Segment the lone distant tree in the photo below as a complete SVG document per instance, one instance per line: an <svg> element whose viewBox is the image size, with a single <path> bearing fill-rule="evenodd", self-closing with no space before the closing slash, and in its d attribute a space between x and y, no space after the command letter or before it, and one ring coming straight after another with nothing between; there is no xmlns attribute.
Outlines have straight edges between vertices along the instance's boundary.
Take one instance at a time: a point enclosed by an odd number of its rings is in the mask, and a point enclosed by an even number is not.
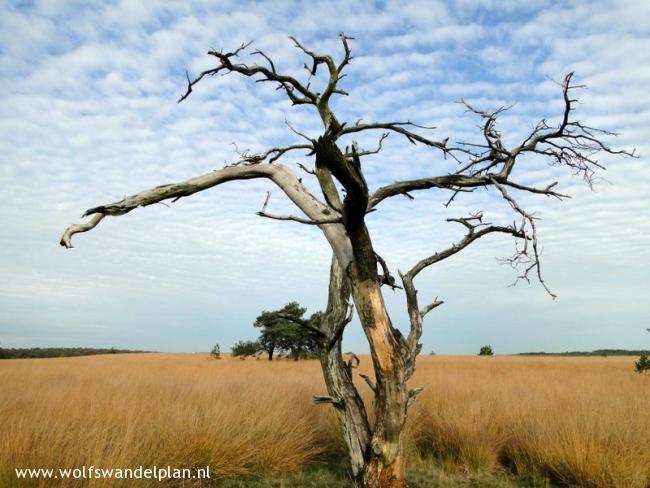
<svg viewBox="0 0 650 488"><path fill-rule="evenodd" d="M486 345L481 347L478 355L483 356L491 356L493 355L493 351L491 346L490 345Z"/></svg>
<svg viewBox="0 0 650 488"><path fill-rule="evenodd" d="M600 138L611 133L585 125L572 117L575 103L572 72L558 83L564 106L556 124L542 118L518 143L506 143L496 123L507 107L486 111L463 102L466 109L480 120L480 141L451 143L449 138L432 138L428 128L409 121L341 121L331 108L332 97L348 95L340 86L351 59L350 38L341 33L342 53L341 58L315 52L291 38L306 58L306 81L284 73L263 51L253 51L262 64L237 62L250 43L231 51L209 50L216 64L189 81L179 102L188 98L199 82L215 75L236 74L277 85L293 105L310 106L323 124L319 137L309 137L289 126L298 139L294 144L272 147L260 153L240 152L240 159L218 170L180 182L158 186L111 203L90 208L83 215L91 220L66 228L60 243L69 249L72 235L91 230L108 216L114 217L163 201L183 198L234 180L262 178L272 181L304 215L278 215L267 210L268 197L258 214L262 217L303 224L320 229L332 250L328 302L318 324L296 319L317 341L328 396L316 397L316 402L333 404L349 455L351 471L358 484L365 487L405 487L403 473L403 435L407 413L421 388L409 389L406 383L415 370L424 317L443 302L437 299L422 306L414 282L421 271L451 257L488 234L506 234L519 243L508 263L519 270L517 279L529 280L534 275L549 294L554 297L542 278L536 220L520 203L519 194L525 193L562 199L567 196L557 190L557 182L532 187L523 177L545 161L581 176L590 186L595 169L603 167L597 158L599 153L634 155L608 147ZM466 235L449 247L432 252L398 276L408 304L409 330L404 336L392 323L383 300L382 286L399 286L385 260L376 252L365 218L371 211L378 219L383 201L395 197L412 199L417 192L428 190L449 193L448 204L480 188L491 192L507 204L515 217L502 224L487 223L481 211L447 220L463 227ZM379 153L388 134L405 137L408 142L429 147L434 154L456 165L454 169L416 179L409 179L370 189L365 176L364 157ZM351 321L353 307L357 312L371 352L374 378L364 377L373 395L373 403L365 405L351 378L358 360L342 360L341 340L345 326ZM278 162L284 155L302 151L313 157L311 165L301 165L305 178L314 177L322 195L312 194L291 168ZM371 131L382 131L377 149L361 149L350 137ZM413 164L405 153L404 164ZM427 168L437 168L434 159Z"/></svg>
<svg viewBox="0 0 650 488"><path fill-rule="evenodd" d="M273 360L275 351L286 353L291 357L297 360L318 348L311 330L302 324L309 322L302 317L307 310L296 302L290 302L281 309L273 311L264 311L255 319L254 326L262 329L257 342L262 350L268 354L268 359Z"/></svg>
<svg viewBox="0 0 650 488"><path fill-rule="evenodd" d="M213 359L221 359L221 351L220 344L218 343L216 344L215 344L211 350L210 355Z"/></svg>
<svg viewBox="0 0 650 488"><path fill-rule="evenodd" d="M639 373L643 373L647 371L650 371L650 356L647 354L641 354L638 361L635 362L635 371Z"/></svg>

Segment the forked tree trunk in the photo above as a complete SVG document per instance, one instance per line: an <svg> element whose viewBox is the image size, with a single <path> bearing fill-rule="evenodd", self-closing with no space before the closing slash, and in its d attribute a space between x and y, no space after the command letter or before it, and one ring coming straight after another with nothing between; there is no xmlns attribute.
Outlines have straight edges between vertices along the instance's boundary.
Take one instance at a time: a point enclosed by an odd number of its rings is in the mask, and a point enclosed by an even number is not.
<svg viewBox="0 0 650 488"><path fill-rule="evenodd" d="M357 409L355 403L359 398L351 379L351 364L343 375L335 357L324 364L324 374L337 410L343 436L355 436L346 440L350 456L353 472L359 484L365 488L400 488L406 486L402 473L402 437L408 405L407 374L407 361L413 359L399 330L393 328L387 312L380 288L381 284L377 271L378 262L365 221L368 204L368 188L353 146L352 160L343 154L336 143L325 134L315 144L317 174L327 201L336 208L341 208L343 223L350 243L351 257L344 271L346 280L340 283L330 280L330 303L332 295L332 286L349 286L362 327L369 342L376 384L368 381L373 390L374 426L368 430L368 437L364 436L365 431L358 428L359 416L352 413ZM330 184L333 175L346 189L346 197L342 203ZM359 470L358 464L359 450L363 450L363 467ZM336 388L328 382L328 376L340 380ZM328 120L323 121L335 128L339 125L333 118ZM355 394L348 394L348 389Z"/></svg>
<svg viewBox="0 0 650 488"><path fill-rule="evenodd" d="M367 488L406 487L402 472L402 435L405 422L409 396L406 387L407 372L399 339L400 333L391 325L376 276L366 280L360 277L368 272L354 265L349 273L344 273L334 257L331 270L328 306L320 326L326 333L326 338L321 345L320 360L329 397L318 397L316 402L330 402L334 406L343 439L349 455L351 472L358 485ZM356 309L370 344L376 383L367 378L368 384L373 391L374 426L370 427L366 408L353 382L352 371L354 365L352 361L345 362L341 353L341 336L337 332L337 326L342 334L350 293L354 300Z"/></svg>
<svg viewBox="0 0 650 488"><path fill-rule="evenodd" d="M368 383L373 390L375 426L370 427L365 407L352 379L353 360L345 362L341 353L341 342L339 337L331 348L322 348L320 360L329 397L317 398L317 402L329 402L333 404L348 453L352 475L359 485L365 488L400 488L406 486L402 471L402 440L409 396L406 387L406 369L402 360L398 342L394 338L394 334L399 332L392 328L377 283L355 282L352 286L353 295L360 318L369 341L376 380L374 384L368 378Z"/></svg>
<svg viewBox="0 0 650 488"><path fill-rule="evenodd" d="M330 274L329 294L327 308L321 319L321 329L324 333L319 346L321 366L329 397L316 398L320 402L328 401L332 403L340 426L341 434L349 456L351 472L355 480L360 480L365 468L370 437L370 428L364 404L353 382L352 375L353 364L344 362L341 350L341 341L348 314L348 302L351 291L349 280L335 257L333 256Z"/></svg>

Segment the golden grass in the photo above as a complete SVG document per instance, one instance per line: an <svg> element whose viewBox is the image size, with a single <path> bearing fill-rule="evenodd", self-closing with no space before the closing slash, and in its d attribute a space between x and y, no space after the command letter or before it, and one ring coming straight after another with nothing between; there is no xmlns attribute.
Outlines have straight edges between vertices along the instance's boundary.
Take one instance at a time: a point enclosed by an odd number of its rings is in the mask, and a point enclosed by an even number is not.
<svg viewBox="0 0 650 488"><path fill-rule="evenodd" d="M312 406L310 396L325 393L317 361L241 361L227 356L217 361L198 354L134 354L73 358L0 361L0 486L27 486L16 482L15 467L135 467L139 466L210 467L212 476L276 473L298 470L322 454L342 455L336 422L329 406ZM541 473L562 484L595 487L647 488L650 484L650 377L634 374L632 358L422 357L412 385L426 387L411 412L407 448L410 464L436 461L450 470L487 473L508 469L518 474ZM120 486L114 481L95 480L84 486ZM369 358L362 358L362 369L369 371ZM360 381L359 389L368 390Z"/></svg>
<svg viewBox="0 0 650 488"><path fill-rule="evenodd" d="M416 380L428 387L416 411L418 427L414 427L416 444L424 451L435 452L438 458L473 471L494 471L505 465L519 474L534 472L543 473L561 484L595 487L650 487L650 378L633 373L633 359L616 357L548 358L502 357L422 358Z"/></svg>

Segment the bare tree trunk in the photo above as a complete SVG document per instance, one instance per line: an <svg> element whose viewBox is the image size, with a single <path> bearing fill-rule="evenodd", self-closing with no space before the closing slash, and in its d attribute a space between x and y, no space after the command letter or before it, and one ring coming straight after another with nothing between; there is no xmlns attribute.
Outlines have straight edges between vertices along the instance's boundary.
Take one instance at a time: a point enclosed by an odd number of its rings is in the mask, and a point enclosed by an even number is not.
<svg viewBox="0 0 650 488"><path fill-rule="evenodd" d="M351 368L344 362L341 352L341 344L340 339L335 346L328 351L321 353L320 359L324 377L330 397L336 400L333 404L339 424L342 437L348 451L351 473L355 480L361 480L365 468L368 445L370 437L370 429L365 408L362 400L352 381Z"/></svg>
<svg viewBox="0 0 650 488"><path fill-rule="evenodd" d="M349 457L351 472L358 485L367 488L406 487L402 472L402 436L408 401L408 391L405 386L407 375L399 331L393 328L387 313L377 278L360 279L361 271L356 265L347 274L333 257L330 278L328 306L322 318L320 328L324 333L320 346L320 360L329 396L315 398L318 403L332 403L334 407ZM349 318L346 319L349 295L352 294L364 329L370 343L376 380L376 384L369 378L365 378L374 395L374 411L376 420L373 430L369 423L366 408L353 382L352 371L359 359L354 356L346 362L341 354L341 341L343 329ZM371 273L374 265L376 274L376 263L373 252L372 263L364 267L363 273Z"/></svg>
<svg viewBox="0 0 650 488"><path fill-rule="evenodd" d="M357 270L353 274L353 296L362 326L369 342L376 381L374 388L374 403L375 423L368 449L362 479L362 487L367 488L397 488L407 486L402 473L403 435L409 397L406 382L408 376L404 355L403 339L400 332L393 328L384 303L378 278L365 276L363 270ZM376 262L373 255L372 264L376 276Z"/></svg>
<svg viewBox="0 0 650 488"><path fill-rule="evenodd" d="M334 406L343 439L348 452L352 474L355 480L361 480L366 462L370 435L370 429L365 406L352 380L352 359L348 364L343 360L341 349L341 341L344 327L350 319L348 315L348 302L350 294L350 283L335 256L333 257L330 274L329 294L327 308L322 318L321 329L325 334L319 347L321 364L324 378L329 394L329 398L317 397L317 402L330 401Z"/></svg>
<svg viewBox="0 0 650 488"><path fill-rule="evenodd" d="M343 154L334 141L325 136L316 143L316 169L327 168L347 190L342 207L343 223L349 237L353 258L346 270L357 312L369 343L376 380L376 384L367 383L373 388L375 422L364 450L364 465L357 481L365 488L398 488L406 486L402 471L402 434L405 422L408 401L407 378L407 362L410 357L406 342L399 331L392 327L380 289L381 283L377 270L377 257L365 221L369 199L368 187L361 170L359 158L353 145L351 160ZM339 417L344 434L351 431L348 419ZM334 205L339 205L340 199L327 197ZM324 194L328 195L327 187L322 187ZM332 119L331 124L335 126L339 123Z"/></svg>

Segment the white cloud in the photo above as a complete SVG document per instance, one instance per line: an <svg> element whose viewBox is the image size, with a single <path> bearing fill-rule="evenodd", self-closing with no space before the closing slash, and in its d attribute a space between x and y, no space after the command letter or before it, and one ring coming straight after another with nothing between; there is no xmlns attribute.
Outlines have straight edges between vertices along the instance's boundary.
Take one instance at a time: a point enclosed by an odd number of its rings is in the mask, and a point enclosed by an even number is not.
<svg viewBox="0 0 650 488"><path fill-rule="evenodd" d="M158 205L107 222L91 233L77 236L77 248L69 253L57 248L58 235L87 208L148 187L216 169L236 157L232 142L254 151L296 139L283 120L313 135L321 128L317 116L306 107L291 107L273 87L232 75L204 80L184 104L175 103L185 87L185 67L192 75L213 65L208 48L233 48L250 39L293 75L305 76L301 56L286 37L291 33L313 48L341 53L337 35L342 30L353 36L354 59L342 83L352 96L333 101L342 121L410 119L437 126L434 137L477 141L476 121L454 102L462 97L488 109L518 101L500 123L508 142L517 143L542 116L556 121L562 106L558 86L545 79L576 70L576 81L588 84L577 113L585 122L623 133L611 145L638 149L644 157L650 150L647 140L650 35L640 20L650 12L641 2L571 2L562 6L540 2L387 2L385 8L343 0L309 5L303 2L201 2L39 3L21 8L7 3L0 14L0 84L0 180L2 243L0 247L0 340L5 344L82 344L196 350L219 340L224 346L254 333L249 326L258 312L297 298L312 310L324 306L329 250L318 230L255 217L270 183L255 181L226 185L167 207ZM505 289L515 275L492 259L512 252L509 240L493 238L418 277L422 295L446 299L425 335L425 350L472 352L477 342L504 342L500 350L575 349L619 344L633 348L634 332L647 312L649 230L646 218L650 191L646 160L608 159L607 181L591 194L565 172L529 160L518 174L530 185L558 180L575 198L564 203L522 195L521 202L540 215L547 281L561 295L559 302L550 302L538 286ZM419 193L416 201L388 201L368 220L379 250L394 268L404 268L458 238L461 230L443 219L482 208L496 222L513 218L494 194L481 191L460 197L448 210L442 206L449 193ZM454 163L392 134L385 143L385 151L364 163L371 186L450 170ZM387 294L396 324L404 323L403 296ZM269 203L276 212L295 212L277 190ZM350 348L363 348L362 334L349 332ZM379 133L357 138L363 147L374 147ZM566 325L579 322L585 333L566 332ZM137 331L115 339L115 327ZM549 338L542 338L537 328L550 323ZM301 153L287 161L309 163ZM510 339L517 326L522 328L520 340ZM522 309L529 326L513 311ZM202 331L194 337L185 333L191 328ZM588 339L592 330L601 343Z"/></svg>

